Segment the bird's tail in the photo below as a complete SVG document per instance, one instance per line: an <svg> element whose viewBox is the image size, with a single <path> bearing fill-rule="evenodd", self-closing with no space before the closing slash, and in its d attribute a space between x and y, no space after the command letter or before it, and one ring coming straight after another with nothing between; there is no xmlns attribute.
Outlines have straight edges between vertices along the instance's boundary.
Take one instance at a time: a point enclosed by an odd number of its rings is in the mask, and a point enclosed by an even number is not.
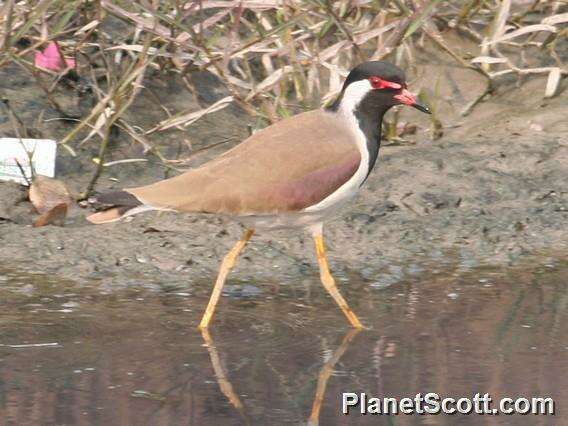
<svg viewBox="0 0 568 426"><path fill-rule="evenodd" d="M122 190L105 193L89 198L89 203L100 211L88 216L86 219L95 224L99 224L113 222L127 216L150 210L154 210L154 208L143 203L136 197L127 191Z"/></svg>

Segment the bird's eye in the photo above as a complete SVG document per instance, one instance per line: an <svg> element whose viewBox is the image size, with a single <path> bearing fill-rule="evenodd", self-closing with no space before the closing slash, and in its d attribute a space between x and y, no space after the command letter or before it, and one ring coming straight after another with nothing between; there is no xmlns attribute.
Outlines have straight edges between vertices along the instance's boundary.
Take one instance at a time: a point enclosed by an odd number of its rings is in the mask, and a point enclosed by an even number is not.
<svg viewBox="0 0 568 426"><path fill-rule="evenodd" d="M389 81L376 76L371 76L369 80L373 88L376 89L382 90L383 89L393 89L398 90L402 88L402 85L398 83Z"/></svg>

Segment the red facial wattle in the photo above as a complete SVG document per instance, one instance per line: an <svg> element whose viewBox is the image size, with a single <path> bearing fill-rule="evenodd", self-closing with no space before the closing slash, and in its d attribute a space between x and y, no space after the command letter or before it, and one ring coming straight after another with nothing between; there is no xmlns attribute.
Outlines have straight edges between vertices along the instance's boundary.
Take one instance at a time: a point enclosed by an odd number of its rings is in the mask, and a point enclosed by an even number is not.
<svg viewBox="0 0 568 426"><path fill-rule="evenodd" d="M398 90L402 88L402 85L398 83L382 79L379 77L374 76L369 78L369 80L374 90L375 89L393 89Z"/></svg>

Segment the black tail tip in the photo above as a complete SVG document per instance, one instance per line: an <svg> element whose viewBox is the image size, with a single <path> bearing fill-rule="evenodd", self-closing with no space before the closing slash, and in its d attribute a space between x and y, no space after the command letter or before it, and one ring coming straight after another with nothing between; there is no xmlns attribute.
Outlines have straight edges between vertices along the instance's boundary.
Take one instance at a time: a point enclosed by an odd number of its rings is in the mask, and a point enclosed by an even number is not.
<svg viewBox="0 0 568 426"><path fill-rule="evenodd" d="M117 206L131 208L143 205L135 196L124 190L119 191L114 191L93 195L87 199L88 204L98 210L102 210Z"/></svg>

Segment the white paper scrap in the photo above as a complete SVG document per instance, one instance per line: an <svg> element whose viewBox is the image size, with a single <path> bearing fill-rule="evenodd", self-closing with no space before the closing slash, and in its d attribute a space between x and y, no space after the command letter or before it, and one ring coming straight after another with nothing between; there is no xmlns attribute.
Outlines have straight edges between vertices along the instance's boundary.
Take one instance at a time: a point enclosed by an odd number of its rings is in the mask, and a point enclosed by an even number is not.
<svg viewBox="0 0 568 426"><path fill-rule="evenodd" d="M57 144L54 140L42 139L0 138L0 180L8 180L17 182L26 185L27 181L23 176L18 163L20 164L27 178L30 179L32 174L29 160L30 156L32 160L32 165L36 174L50 177L54 177Z"/></svg>

